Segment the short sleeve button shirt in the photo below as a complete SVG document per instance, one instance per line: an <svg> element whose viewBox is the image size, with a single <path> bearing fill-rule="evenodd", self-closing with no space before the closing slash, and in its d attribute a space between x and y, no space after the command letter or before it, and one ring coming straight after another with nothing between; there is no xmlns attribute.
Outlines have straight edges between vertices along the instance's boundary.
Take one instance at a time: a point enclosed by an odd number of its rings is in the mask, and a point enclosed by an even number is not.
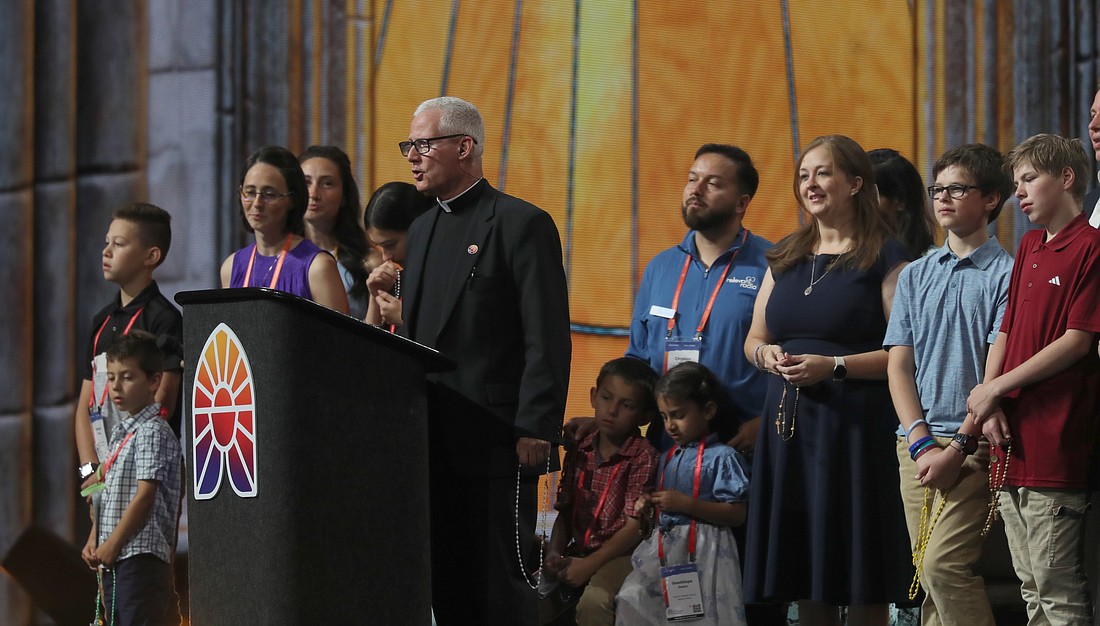
<svg viewBox="0 0 1100 626"><path fill-rule="evenodd" d="M993 343L1000 328L1007 300L1008 286L1013 260L995 238L990 238L965 258L959 258L946 244L938 250L907 265L899 275L892 309L883 346L912 346L916 370L916 385L926 420L934 435L949 436L957 432L966 416L966 402L969 391L983 380L988 344Z"/></svg>
<svg viewBox="0 0 1100 626"><path fill-rule="evenodd" d="M116 528L126 509L137 493L138 481L145 480L157 482L154 504L146 523L121 550L119 559L146 553L153 554L166 562L170 562L176 527L180 495L182 451L179 442L165 421L159 417L160 405L155 403L132 415L127 415L115 428L111 436L110 447L112 455L118 452L105 476L106 485L98 515L98 538L100 543L104 542Z"/></svg>

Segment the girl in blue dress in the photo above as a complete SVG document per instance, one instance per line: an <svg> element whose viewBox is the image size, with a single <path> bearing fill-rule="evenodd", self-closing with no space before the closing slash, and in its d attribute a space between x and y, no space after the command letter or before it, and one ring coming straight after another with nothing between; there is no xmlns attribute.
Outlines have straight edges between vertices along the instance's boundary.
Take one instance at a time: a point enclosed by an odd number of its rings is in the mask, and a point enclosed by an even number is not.
<svg viewBox="0 0 1100 626"><path fill-rule="evenodd" d="M671 619L691 619L693 624L737 626L746 624L741 592L740 556L730 527L745 523L748 482L738 452L721 442L719 436L710 432L710 425L722 404L723 388L712 372L698 363L685 362L667 371L655 390L665 429L676 445L660 458L657 491L639 498L636 509L656 515L656 529L632 554L633 571L625 581L616 600L616 623L620 625L665 625Z"/></svg>

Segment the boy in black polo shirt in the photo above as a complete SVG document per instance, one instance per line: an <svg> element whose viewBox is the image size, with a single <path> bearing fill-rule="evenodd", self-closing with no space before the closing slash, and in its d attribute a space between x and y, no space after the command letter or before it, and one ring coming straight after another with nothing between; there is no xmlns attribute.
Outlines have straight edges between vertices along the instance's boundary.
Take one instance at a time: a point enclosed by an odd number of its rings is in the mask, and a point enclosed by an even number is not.
<svg viewBox="0 0 1100 626"><path fill-rule="evenodd" d="M155 400L162 406L161 416L167 420L178 438L180 421L182 358L182 315L160 292L153 278L153 273L166 257L171 241L171 216L156 205L144 203L128 203L115 210L106 238L106 244L102 254L102 268L105 279L119 286L119 294L93 318L90 336L82 349L82 386L75 417L75 432L80 465L80 482L86 482L106 456L107 439L119 419L119 410L106 398L106 350L120 337L132 330L141 330L158 337L166 354L165 371Z"/></svg>

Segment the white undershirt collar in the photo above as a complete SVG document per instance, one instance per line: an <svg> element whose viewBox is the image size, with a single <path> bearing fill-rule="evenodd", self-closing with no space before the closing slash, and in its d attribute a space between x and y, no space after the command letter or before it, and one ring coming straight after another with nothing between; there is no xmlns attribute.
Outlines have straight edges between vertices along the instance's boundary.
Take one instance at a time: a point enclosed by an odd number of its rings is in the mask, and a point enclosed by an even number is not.
<svg viewBox="0 0 1100 626"><path fill-rule="evenodd" d="M460 193L453 197L447 200L442 199L437 197L437 202L445 212L451 213L452 211L450 204L468 192L482 180L480 178Z"/></svg>

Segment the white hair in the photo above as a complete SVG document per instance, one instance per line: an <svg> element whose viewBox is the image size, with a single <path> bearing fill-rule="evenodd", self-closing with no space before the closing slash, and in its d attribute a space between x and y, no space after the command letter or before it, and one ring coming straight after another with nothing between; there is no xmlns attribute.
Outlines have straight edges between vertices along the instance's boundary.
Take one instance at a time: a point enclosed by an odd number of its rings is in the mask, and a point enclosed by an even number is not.
<svg viewBox="0 0 1100 626"><path fill-rule="evenodd" d="M443 96L424 101L415 110L414 117L428 110L440 110L439 125L438 131L441 135L462 134L472 137L475 143L472 152L472 156L478 157L482 156L484 141L484 126L482 118L476 106L460 98L449 96Z"/></svg>

